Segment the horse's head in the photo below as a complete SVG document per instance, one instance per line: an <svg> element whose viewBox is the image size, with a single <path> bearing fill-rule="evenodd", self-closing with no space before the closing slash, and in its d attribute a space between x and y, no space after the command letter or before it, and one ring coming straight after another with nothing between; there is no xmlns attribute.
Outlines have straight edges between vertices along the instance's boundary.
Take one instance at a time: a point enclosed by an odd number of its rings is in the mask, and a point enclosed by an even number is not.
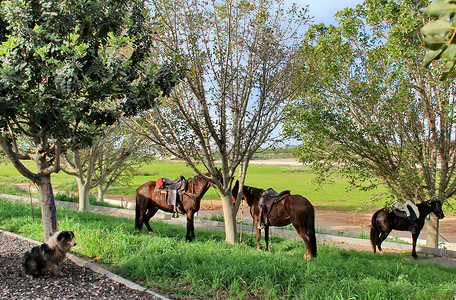
<svg viewBox="0 0 456 300"><path fill-rule="evenodd" d="M431 207L432 207L432 211L439 219L443 219L444 217L444 215L442 207L442 202L438 201L434 201L430 203Z"/></svg>
<svg viewBox="0 0 456 300"><path fill-rule="evenodd" d="M239 182L240 181L236 180L235 184L232 189L232 196L233 204L237 203L236 202L237 197L239 188ZM244 197L244 195L241 196Z"/></svg>

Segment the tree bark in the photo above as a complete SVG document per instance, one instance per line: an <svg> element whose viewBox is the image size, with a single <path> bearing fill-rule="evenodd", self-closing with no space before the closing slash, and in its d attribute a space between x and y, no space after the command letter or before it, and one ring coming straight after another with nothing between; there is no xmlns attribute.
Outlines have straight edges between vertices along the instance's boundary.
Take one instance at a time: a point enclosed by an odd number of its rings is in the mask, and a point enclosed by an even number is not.
<svg viewBox="0 0 456 300"><path fill-rule="evenodd" d="M428 247L437 248L438 246L439 219L438 218L434 213L431 213L426 219L425 225L426 225L427 236L426 245Z"/></svg>
<svg viewBox="0 0 456 300"><path fill-rule="evenodd" d="M89 199L90 185L89 185L85 183L84 182L83 178L77 177L76 176L77 185L78 185L79 205L79 211L89 211Z"/></svg>
<svg viewBox="0 0 456 300"><path fill-rule="evenodd" d="M44 241L47 241L48 238L53 235L54 232L58 231L55 206L53 191L52 190L51 179L50 175L42 175L37 183L38 189L39 189L40 201L42 217L43 229L43 233Z"/></svg>
<svg viewBox="0 0 456 300"><path fill-rule="evenodd" d="M98 184L97 188L98 190L97 198L98 202L104 202L104 193L103 186L102 184Z"/></svg>
<svg viewBox="0 0 456 300"><path fill-rule="evenodd" d="M220 193L221 198L224 217L225 231L226 239L225 241L230 244L235 244L237 241L236 215L234 211L234 207L232 204L232 200L231 195L224 195Z"/></svg>

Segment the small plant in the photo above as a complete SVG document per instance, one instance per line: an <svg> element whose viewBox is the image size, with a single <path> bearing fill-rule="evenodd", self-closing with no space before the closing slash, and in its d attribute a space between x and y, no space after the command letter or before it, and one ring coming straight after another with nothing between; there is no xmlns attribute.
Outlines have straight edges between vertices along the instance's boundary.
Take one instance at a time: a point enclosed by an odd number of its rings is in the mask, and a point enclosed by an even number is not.
<svg viewBox="0 0 456 300"><path fill-rule="evenodd" d="M224 222L224 217L221 215L213 214L210 219L211 220L213 221Z"/></svg>
<svg viewBox="0 0 456 300"><path fill-rule="evenodd" d="M79 202L78 196L73 194L65 193L58 193L54 196L55 200L68 202L77 203Z"/></svg>

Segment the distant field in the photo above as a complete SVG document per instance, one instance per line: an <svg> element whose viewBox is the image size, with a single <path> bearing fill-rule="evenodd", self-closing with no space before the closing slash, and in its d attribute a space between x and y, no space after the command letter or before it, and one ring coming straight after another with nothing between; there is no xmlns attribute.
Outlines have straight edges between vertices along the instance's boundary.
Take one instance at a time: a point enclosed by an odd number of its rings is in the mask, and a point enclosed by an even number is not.
<svg viewBox="0 0 456 300"><path fill-rule="evenodd" d="M333 184L326 185L322 187L313 182L315 176L308 166L298 165L264 165L250 164L245 185L266 189L271 187L278 191L289 189L293 193L302 195L309 199L313 204L323 208L343 210L351 210L372 211L384 205L383 201L371 201L375 194L382 191L367 192L356 190L348 190L349 186L345 178L336 178ZM166 161L154 161L139 169L136 176L132 180L129 186L116 184L108 190L108 194L129 195L133 196L138 186L148 181L164 177L174 179L181 175L189 178L195 175L194 171L182 162ZM72 191L77 191L76 183L74 178L61 172L52 176L52 182L55 190ZM0 164L0 182L4 183L13 182L29 182L10 164ZM211 188L205 195L204 199L219 199L216 190ZM37 171L32 161L24 164L33 171Z"/></svg>

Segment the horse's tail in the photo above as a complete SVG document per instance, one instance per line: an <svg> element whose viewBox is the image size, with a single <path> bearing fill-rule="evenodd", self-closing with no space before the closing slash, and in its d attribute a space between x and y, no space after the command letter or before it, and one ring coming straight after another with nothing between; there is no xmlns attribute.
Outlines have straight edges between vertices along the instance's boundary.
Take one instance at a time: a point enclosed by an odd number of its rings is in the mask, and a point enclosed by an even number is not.
<svg viewBox="0 0 456 300"><path fill-rule="evenodd" d="M315 211L313 208L308 216L305 221L305 229L306 229L309 240L310 247L312 257L316 257L317 255L317 245L315 229Z"/></svg>
<svg viewBox="0 0 456 300"><path fill-rule="evenodd" d="M370 239L374 254L375 253L376 253L377 244L378 238L380 234L380 230L378 228L376 223L378 214L378 210L372 217L371 224L370 235Z"/></svg>
<svg viewBox="0 0 456 300"><path fill-rule="evenodd" d="M143 218L141 210L140 199L138 198L142 197L136 193L135 206L135 229L142 230L143 222L142 223Z"/></svg>

